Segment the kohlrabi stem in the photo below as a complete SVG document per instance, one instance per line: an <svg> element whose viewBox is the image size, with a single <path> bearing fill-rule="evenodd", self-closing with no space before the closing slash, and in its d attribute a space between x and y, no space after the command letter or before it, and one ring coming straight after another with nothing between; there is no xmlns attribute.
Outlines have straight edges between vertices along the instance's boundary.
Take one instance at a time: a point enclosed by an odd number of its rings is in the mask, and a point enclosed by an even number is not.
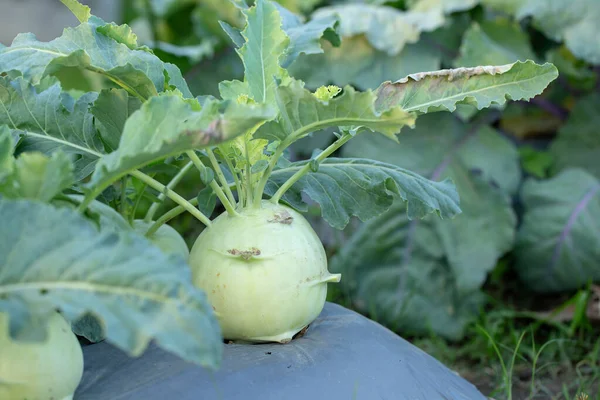
<svg viewBox="0 0 600 400"><path fill-rule="evenodd" d="M127 189L128 176L124 176L121 180L121 191L120 208L119 206L121 217L122 215L124 219L127 219L126 213L127 197L126 189Z"/></svg>
<svg viewBox="0 0 600 400"><path fill-rule="evenodd" d="M193 163L191 161L184 165L181 169L171 180L166 186L167 188L172 190L183 178L188 171L193 167ZM163 192L158 197L159 201L152 204L149 209L144 219L145 222L149 222L153 220L155 214L164 200L166 196Z"/></svg>
<svg viewBox="0 0 600 400"><path fill-rule="evenodd" d="M219 180L224 191L232 205L236 204L235 198L231 190L220 166L213 152L210 148L207 148L206 151L213 168L216 173Z"/></svg>
<svg viewBox="0 0 600 400"><path fill-rule="evenodd" d="M268 167L263 173L261 179L256 188L256 198L262 199L262 195L264 192L267 182L279 159L287 146L287 143L281 142L274 153L270 160ZM260 203L260 199L256 205L254 206L259 208Z"/></svg>
<svg viewBox="0 0 600 400"><path fill-rule="evenodd" d="M228 157L224 157L226 163L233 176L238 197L239 205L243 207L244 203L245 196L244 192L241 188L240 179L232 164L230 159Z"/></svg>
<svg viewBox="0 0 600 400"><path fill-rule="evenodd" d="M221 188L214 179L209 184L225 208L228 213L232 216L238 215L233 206ZM206 167L199 158L193 150L186 151L186 153L191 160L199 171L202 172Z"/></svg>
<svg viewBox="0 0 600 400"><path fill-rule="evenodd" d="M253 205L252 180L251 166L249 154L248 149L248 142L249 141L245 140L244 145L245 156L246 160L245 173L246 177L246 181L245 185L247 194L246 203L247 207Z"/></svg>
<svg viewBox="0 0 600 400"><path fill-rule="evenodd" d="M168 222L172 219L185 212L185 208L181 206L176 206L164 214L153 223L148 230L145 235L150 237L154 233L164 224ZM187 201L192 205L195 206L199 203L197 197L194 198Z"/></svg>
<svg viewBox="0 0 600 400"><path fill-rule="evenodd" d="M145 183L152 188L163 193L169 198L189 212L208 227L211 227L211 220L201 212L193 205L177 193L173 191L151 177L137 170L130 172L131 176L135 177Z"/></svg>
<svg viewBox="0 0 600 400"><path fill-rule="evenodd" d="M274 203L278 203L282 196L290 188L301 178L310 171L311 167L310 162L307 162L306 164L288 179L276 192L272 197L271 200ZM342 134L342 136L329 146L314 159L319 163L320 163L353 137L352 135L348 134Z"/></svg>

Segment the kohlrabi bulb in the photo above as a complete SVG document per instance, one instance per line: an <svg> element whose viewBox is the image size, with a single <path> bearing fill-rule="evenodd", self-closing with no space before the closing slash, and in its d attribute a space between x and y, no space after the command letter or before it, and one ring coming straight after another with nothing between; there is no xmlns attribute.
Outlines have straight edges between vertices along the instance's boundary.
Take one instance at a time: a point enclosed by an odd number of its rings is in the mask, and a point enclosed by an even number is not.
<svg viewBox="0 0 600 400"><path fill-rule="evenodd" d="M261 208L241 210L239 217L224 213L214 220L211 227L204 230L193 246L189 260L192 271L194 284L206 292L219 320L225 339L255 342L287 342L317 317L324 306L327 290L327 282L339 282L340 274L330 274L327 269L327 259L322 243L308 222L302 215L288 207L263 200Z"/></svg>
<svg viewBox="0 0 600 400"><path fill-rule="evenodd" d="M0 400L71 400L83 374L83 355L80 345L69 324L59 313L55 313L48 321L46 341L42 342L25 342L11 340L9 336L8 315L0 313Z"/></svg>
<svg viewBox="0 0 600 400"><path fill-rule="evenodd" d="M186 260L188 259L189 253L188 247L185 241L179 233L175 229L168 225L164 224L148 238L153 244L162 250L165 254L177 254L182 256ZM154 222L146 222L143 220L133 220L133 228L143 236L153 223Z"/></svg>

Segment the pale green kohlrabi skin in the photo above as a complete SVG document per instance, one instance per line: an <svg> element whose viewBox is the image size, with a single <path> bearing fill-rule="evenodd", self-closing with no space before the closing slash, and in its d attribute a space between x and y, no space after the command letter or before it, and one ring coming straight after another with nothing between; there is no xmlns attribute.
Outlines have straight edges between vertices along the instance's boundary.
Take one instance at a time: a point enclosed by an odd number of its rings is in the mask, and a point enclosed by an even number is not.
<svg viewBox="0 0 600 400"><path fill-rule="evenodd" d="M179 233L175 229L165 223L154 233L148 238L153 244L162 250L165 254L177 254L182 256L187 261L190 253L189 249L185 241ZM133 228L140 234L144 235L153 223L154 222L146 222L143 220L135 220L133 223Z"/></svg>
<svg viewBox="0 0 600 400"><path fill-rule="evenodd" d="M204 230L195 242L189 258L194 284L206 292L218 318L225 339L250 342L289 342L293 336L313 321L321 312L325 302L328 282L339 282L340 274L330 274L327 269L327 259L322 243L308 222L301 214L286 206L263 201L260 209L242 209L239 217L224 213L215 219L211 227Z"/></svg>
<svg viewBox="0 0 600 400"><path fill-rule="evenodd" d="M46 341L42 342L36 342L14 341L9 338L8 323L8 315L0 313L0 400L72 400L75 391L80 382L83 372L83 355L80 345L69 324L59 313L55 313L48 321Z"/></svg>

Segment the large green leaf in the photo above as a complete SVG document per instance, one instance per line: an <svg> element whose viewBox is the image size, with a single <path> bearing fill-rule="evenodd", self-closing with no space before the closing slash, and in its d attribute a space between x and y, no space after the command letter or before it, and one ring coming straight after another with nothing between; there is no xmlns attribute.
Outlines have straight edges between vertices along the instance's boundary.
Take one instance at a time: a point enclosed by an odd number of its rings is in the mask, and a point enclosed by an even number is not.
<svg viewBox="0 0 600 400"><path fill-rule="evenodd" d="M340 46L340 38L337 32L339 21L337 17L332 15L319 18L314 18L307 23L303 23L299 16L295 15L284 8L278 7L280 15L282 19L282 28L289 38L289 45L281 65L286 68L297 59L300 54L316 54L323 53L323 49L321 45L321 39L329 41L333 46Z"/></svg>
<svg viewBox="0 0 600 400"><path fill-rule="evenodd" d="M331 264L339 271L346 273L342 286L351 293L354 300L367 312L372 311L370 307L386 315L385 322L394 323L398 317L405 329L425 333L428 328L447 337L459 337L468 321L476 317L475 304L479 304L481 286L501 255L512 248L516 225L516 219L508 194L516 193L520 180L519 156L515 146L481 121L468 125L448 113L437 113L420 117L414 130L403 132L401 144L396 144L381 136L360 136L350 141L343 149L344 156L369 158L401 166L436 181L442 178L451 178L460 194L462 214L453 219L440 220L435 218L409 221L403 216L405 209L398 206L379 219L368 222L342 250L342 256ZM385 276L395 279L386 290L374 296L375 287L369 284ZM387 219L397 221L387 229L378 227ZM436 285L444 285L441 298L430 295L441 289ZM376 238L367 240L368 232L372 232ZM389 254L383 253L386 248L395 249ZM372 294L376 300L369 304Z"/></svg>
<svg viewBox="0 0 600 400"><path fill-rule="evenodd" d="M567 121L560 129L557 137L553 142L550 149L555 161L552 171L558 172L570 167L576 167L583 168L600 179L600 162L598 158L600 153L600 95L596 94L592 94L580 99L576 104Z"/></svg>
<svg viewBox="0 0 600 400"><path fill-rule="evenodd" d="M435 212L443 218L451 218L460 213L458 194L450 181L436 182L430 181L413 172L393 165L366 159L329 158L323 161L316 172L310 172L295 183L283 196L283 200L299 210L307 210L302 197L303 192L320 205L323 218L334 228L342 229L348 224L350 217L355 216L364 221L379 215L390 208L397 194L407 203L407 211L409 218L421 218L430 213ZM300 161L274 171L266 188L266 192L271 195L295 173L311 161Z"/></svg>
<svg viewBox="0 0 600 400"><path fill-rule="evenodd" d="M18 337L21 332L32 331L41 327L32 323L36 317L49 316L57 307L69 320L74 321L88 312L102 320L107 340L134 356L140 355L151 341L187 360L214 368L220 362L222 345L218 323L204 294L191 284L189 269L181 257L165 255L144 238L133 232L98 232L92 224L71 209L59 209L35 202L0 200L0 238L0 311L9 314L12 337Z"/></svg>
<svg viewBox="0 0 600 400"><path fill-rule="evenodd" d="M0 180L0 194L7 198L23 198L37 200L44 202L48 202L59 194L64 190L71 187L74 182L71 160L63 153L59 151L54 153L50 157L38 152L33 152L23 153L15 160L10 168L13 173Z"/></svg>
<svg viewBox="0 0 600 400"><path fill-rule="evenodd" d="M363 34L374 48L391 56L399 54L406 44L417 42L422 31L430 31L442 25L443 21L439 20L433 20L428 13L416 12L404 12L391 7L366 4L351 4L340 5L320 8L312 14L312 18L323 18L337 16L341 19L339 32L344 37L350 37Z"/></svg>
<svg viewBox="0 0 600 400"><path fill-rule="evenodd" d="M246 105L230 102L224 113L220 112L221 103L213 100L207 100L201 109L197 101L186 100L177 95L164 95L155 97L144 103L140 109L130 116L125 124L118 150L103 157L98 163L88 187L93 188L102 187L135 169L140 168L152 162L193 149L198 149L215 145L241 135L274 116L273 110L264 105Z"/></svg>
<svg viewBox="0 0 600 400"><path fill-rule="evenodd" d="M220 88L223 98L230 98L234 96L227 96L223 93L232 91L236 94L246 94L258 103L273 103L278 79L284 79L288 74L281 66L282 58L287 49L290 42L289 38L282 29L282 20L277 7L270 0L257 0L253 7L243 10L247 23L245 28L241 33L246 42L238 51L244 65L245 77L243 83L238 81L225 81L220 84Z"/></svg>
<svg viewBox="0 0 600 400"><path fill-rule="evenodd" d="M104 146L94 127L93 116L89 110L98 95L94 93L87 93L75 100L69 95L61 91L61 86L57 83L53 84L45 81L38 87L33 86L20 77L12 81L6 76L0 76L0 125L5 124L14 132L23 133L24 139L18 148L19 152L28 151L39 151L49 155L58 150L78 157L74 162L76 180L81 180L92 172L97 159L104 151Z"/></svg>
<svg viewBox="0 0 600 400"><path fill-rule="evenodd" d="M529 42L529 38L521 28L519 24L504 18L499 18L494 20L485 21L481 23L474 22L466 32L460 50L460 56L454 61L454 65L458 67L474 67L482 65L503 65L519 61L524 61L535 58Z"/></svg>
<svg viewBox="0 0 600 400"><path fill-rule="evenodd" d="M525 208L523 222L520 228L515 252L517 261L516 268L522 280L533 290L543 292L552 292L570 290L581 288L589 282L600 282L600 248L598 244L600 240L600 182L595 177L580 169L567 169L553 179L544 181L528 180L523 187L521 194Z"/></svg>
<svg viewBox="0 0 600 400"><path fill-rule="evenodd" d="M600 27L597 22L600 18L600 9L597 0L574 0L570 1L554 0L526 0L518 9L516 17L520 19L528 17L532 17L535 26L542 30L550 38L557 41L564 41L566 46L578 57L594 64L600 64Z"/></svg>
<svg viewBox="0 0 600 400"><path fill-rule="evenodd" d="M133 112L140 108L141 102L135 97L130 96L127 91L120 89L107 89L101 91L98 97L91 108L91 112L95 119L95 125L106 146L110 152L117 149L126 121Z"/></svg>
<svg viewBox="0 0 600 400"><path fill-rule="evenodd" d="M454 111L457 104L470 104L480 109L496 104L503 105L507 99L516 100L527 100L541 93L558 75L556 68L551 64L537 65L532 61L518 62L512 64L497 66L481 66L469 68L460 68L412 74L396 82L383 82L377 91L377 105L379 109L386 109L392 106L399 106L408 111L416 111L424 113L443 110Z"/></svg>
<svg viewBox="0 0 600 400"><path fill-rule="evenodd" d="M433 332L449 339L460 339L467 324L473 321L484 302L483 294L476 290L470 292L457 290L458 280L448 265L440 261L443 257L442 244L433 229L414 229L411 221L407 218L404 207L396 205L390 211L363 224L330 261L330 270L343 273L342 289L351 300L355 308L393 329L408 334L429 334ZM428 219L419 225L428 224Z"/></svg>
<svg viewBox="0 0 600 400"><path fill-rule="evenodd" d="M36 84L45 76L52 73L65 66L79 66L103 75L141 99L145 99L164 90L165 72L165 65L156 56L144 49L132 49L127 46L100 32L99 28L107 24L100 19L92 16L89 21L81 24L74 28L66 28L61 37L49 42L38 41L34 35L29 33L18 35L9 47L0 49L0 72L19 71L25 79L29 80Z"/></svg>
<svg viewBox="0 0 600 400"><path fill-rule="evenodd" d="M288 144L305 136L312 132L329 127L347 126L362 127L379 132L393 139L404 125L412 125L414 121L414 116L397 107L392 108L379 112L375 110L375 95L372 91L362 92L357 92L350 86L345 87L342 94L328 101L320 99L308 90L304 88L302 82L293 80L290 84L277 87L276 99L280 112L278 119L265 124L255 133L255 137L278 141L284 141Z"/></svg>

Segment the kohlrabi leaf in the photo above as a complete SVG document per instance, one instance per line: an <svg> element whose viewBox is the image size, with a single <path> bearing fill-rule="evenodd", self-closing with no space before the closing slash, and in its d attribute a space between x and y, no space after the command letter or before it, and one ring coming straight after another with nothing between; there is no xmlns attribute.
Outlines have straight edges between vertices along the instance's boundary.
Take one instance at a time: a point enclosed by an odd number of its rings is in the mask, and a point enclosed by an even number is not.
<svg viewBox="0 0 600 400"><path fill-rule="evenodd" d="M572 51L575 56L593 64L600 64L600 27L597 22L600 18L600 9L597 0L573 0L568 2L556 0L526 0L518 9L516 17L520 19L532 16L534 25L542 31L550 38L556 41L564 41L566 46Z"/></svg>
<svg viewBox="0 0 600 400"><path fill-rule="evenodd" d="M580 289L590 282L600 282L600 248L598 244L600 228L600 180L581 169L566 169L554 178L545 181L529 180L524 184L521 194L525 209L524 218L517 237L516 254L516 270L528 287L538 292L555 292Z"/></svg>
<svg viewBox="0 0 600 400"><path fill-rule="evenodd" d="M430 31L440 26L439 21L433 21L427 13L417 12L404 12L392 7L364 4L345 4L341 5L320 8L312 14L313 19L331 18L337 16L341 19L339 31L343 37L350 37L360 35L364 35L369 42L374 48L391 56L399 54L406 44L417 42L422 31Z"/></svg>
<svg viewBox="0 0 600 400"><path fill-rule="evenodd" d="M95 124L101 137L109 152L115 151L118 147L121 135L126 121L133 112L140 108L141 103L138 98L130 96L127 91L120 89L106 89L101 91L97 99L91 108L91 112L95 119Z"/></svg>
<svg viewBox="0 0 600 400"><path fill-rule="evenodd" d="M519 61L531 60L536 58L531 48L527 34L523 31L519 24L504 18L496 19L480 23L474 22L465 33L460 50L460 55L454 62L455 67L474 67L482 65L503 65Z"/></svg>
<svg viewBox="0 0 600 400"><path fill-rule="evenodd" d="M466 291L457 289L458 279L448 265L443 262L443 244L432 228L414 230L414 222L408 219L403 205L397 203L390 211L363 224L336 254L330 262L330 270L343 273L342 290L356 309L369 314L392 329L408 334L437 334L450 339L459 339L463 336L465 327L477 317L480 308L484 303L484 295L478 290ZM418 223L429 226L436 218L430 217Z"/></svg>
<svg viewBox="0 0 600 400"><path fill-rule="evenodd" d="M11 176L14 170L14 159L13 154L15 145L13 136L11 130L5 125L0 125L0 186L4 184L6 178Z"/></svg>
<svg viewBox="0 0 600 400"><path fill-rule="evenodd" d="M345 87L343 93L328 101L322 100L305 88L300 81L293 80L287 85L278 86L276 93L276 100L280 110L280 115L277 120L271 121L260 127L254 136L272 141L280 141L289 144L311 133L325 128L342 126L368 129L379 132L395 140L395 136L404 125L414 125L414 116L397 107L390 107L381 111L375 109L376 96L372 91L358 92L349 86Z"/></svg>
<svg viewBox="0 0 600 400"><path fill-rule="evenodd" d="M36 200L43 202L48 202L59 194L64 190L71 187L74 183L73 168L71 161L63 152L57 151L50 157L38 152L29 152L20 154L12 167L12 174L7 176L2 180L0 180L0 194L7 198L16 199L20 198Z"/></svg>
<svg viewBox="0 0 600 400"><path fill-rule="evenodd" d="M599 158L600 150L600 95L594 93L580 99L575 105L566 123L560 128L557 138L552 142L550 150L555 162L551 172L558 172L571 167L576 167L583 168L600 179L600 162Z"/></svg>
<svg viewBox="0 0 600 400"><path fill-rule="evenodd" d="M297 209L305 210L306 206L302 199L302 193L308 195L311 199L320 204L323 218L334 228L342 229L348 224L350 217L355 216L364 221L381 214L390 208L397 194L407 205L408 218L421 218L430 213L435 212L443 218L451 218L460 213L458 194L450 181L436 182L430 181L412 172L396 166L366 159L347 159L329 158L320 163L317 171L308 173L295 183L284 195L282 199ZM271 195L296 172L311 161L295 162L286 167L274 171L265 192Z"/></svg>
<svg viewBox="0 0 600 400"><path fill-rule="evenodd" d="M292 76L305 81L307 87L314 89L325 83L332 83L340 86L351 85L361 90L376 89L383 81L394 80L416 72L436 70L440 68L440 54L439 50L419 44L406 45L399 54L391 56L386 52L374 48L363 35L344 38L340 47L334 47L324 42L325 54L302 55L289 67L289 71Z"/></svg>
<svg viewBox="0 0 600 400"><path fill-rule="evenodd" d="M54 73L64 66L71 67L78 66L103 75L133 95L143 100L165 90L165 64L157 57L146 49L133 48L132 38L119 36L115 32L115 28L93 15L89 20L74 28L66 28L61 37L49 42L41 42L31 33L19 34L9 47L0 48L0 72L18 71L27 80L36 85L44 76Z"/></svg>
<svg viewBox="0 0 600 400"><path fill-rule="evenodd" d="M456 279L455 290L461 293L472 293L478 290L501 256L513 246L516 224L516 219L509 196L517 191L520 181L519 155L514 145L480 120L468 125L448 113L438 113L420 117L414 130L407 130L402 137L402 144L396 144L380 136L369 137L360 136L350 141L343 149L343 155L349 157L359 156L374 159L407 168L434 181L444 178L452 178L460 197L462 214L453 219L440 220L436 219L414 220L397 234L404 237L405 245L401 252L406 258L406 265L412 265L412 260L427 262L428 267L450 274ZM418 242L419 237L433 237L441 244L431 247L427 241ZM399 268L404 268L402 263L398 263Z"/></svg>
<svg viewBox="0 0 600 400"><path fill-rule="evenodd" d="M189 269L180 256L167 256L139 234L129 231L103 233L75 211L65 208L59 209L36 202L0 200L0 217L3 221L0 228L0 310L9 315L11 336L18 337L20 332L44 329L31 323L35 317L44 317L58 309L72 322L89 312L102 321L108 341L134 356L139 356L151 341L187 360L214 368L220 361L222 345L218 323L204 294L192 285Z"/></svg>
<svg viewBox="0 0 600 400"><path fill-rule="evenodd" d="M300 54L316 54L323 53L323 49L321 45L321 38L329 41L332 45L336 47L340 45L340 38L337 32L339 20L336 16L331 15L320 18L314 18L306 24L302 23L300 17L279 6L278 8L282 21L282 28L290 40L289 45L284 58L280 64L286 69L291 63L295 61Z"/></svg>
<svg viewBox="0 0 600 400"><path fill-rule="evenodd" d="M91 9L87 6L83 5L76 0L60 0L75 16L79 21L81 23L87 22L91 16Z"/></svg>
<svg viewBox="0 0 600 400"><path fill-rule="evenodd" d="M18 148L18 152L31 151L39 151L49 155L58 150L78 156L74 161L75 178L78 181L86 177L93 171L96 160L104 151L104 146L94 127L93 116L90 112L90 108L97 97L97 93L87 93L75 100L69 95L61 91L61 86L57 82L44 89L43 84L35 88L21 77L11 80L6 76L0 76L0 125L5 124L14 132L20 132L25 136Z"/></svg>
<svg viewBox="0 0 600 400"><path fill-rule="evenodd" d="M139 110L132 114L125 124L118 150L103 157L99 162L88 186L97 188L115 180L131 171L142 167L152 162L190 150L213 146L243 134L261 123L274 117L273 111L265 105L246 105L230 102L224 113L220 112L221 103L213 100L206 101L201 109L197 100L186 100L177 95L162 95L145 102Z"/></svg>
<svg viewBox="0 0 600 400"><path fill-rule="evenodd" d="M281 66L282 59L288 47L290 40L282 29L282 20L277 7L270 0L257 0L254 6L243 10L247 23L245 28L241 33L246 42L238 51L244 65L245 74L244 82L234 81L221 82L220 87L222 98L234 98L242 94L247 95L258 103L274 103L277 80L287 77L287 73ZM231 91L234 86L235 96L226 95L222 92Z"/></svg>
<svg viewBox="0 0 600 400"><path fill-rule="evenodd" d="M460 68L412 74L396 82L384 82L377 90L377 109L386 109L393 106L400 106L406 111L416 111L422 113L445 110L454 111L457 104L464 103L473 105L480 109L496 104L503 105L507 99L514 100L527 100L541 93L558 75L556 68L551 64L539 65L529 61L499 66L481 66L469 68Z"/></svg>

